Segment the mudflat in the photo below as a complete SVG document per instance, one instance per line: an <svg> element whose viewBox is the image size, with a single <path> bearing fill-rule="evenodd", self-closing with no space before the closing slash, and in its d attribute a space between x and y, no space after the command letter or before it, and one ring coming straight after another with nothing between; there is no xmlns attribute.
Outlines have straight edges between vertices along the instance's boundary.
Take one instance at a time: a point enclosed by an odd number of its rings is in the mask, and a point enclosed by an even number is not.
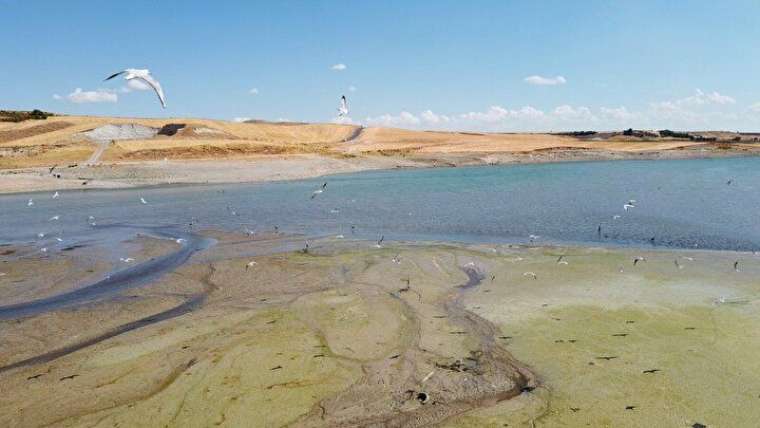
<svg viewBox="0 0 760 428"><path fill-rule="evenodd" d="M333 238L313 241L306 251L302 239L270 233L251 236L208 231L203 234L217 243L153 282L128 289L117 295L30 317L2 321L3 343L0 353L0 382L7 393L0 398L0 421L7 426L114 426L208 426L212 425L289 426L558 426L635 426L663 423L676 426L697 423L745 426L760 417L753 409L760 393L760 367L753 356L760 350L760 336L754 332L760 299L760 275L750 253L427 243L372 243ZM109 260L95 245L47 255L13 246L4 246L0 263L0 298L17 304L71 290L120 270L178 251L178 242L144 235L129 242L131 262ZM61 277L60 290L43 285L38 278L50 278ZM740 260L742 270L733 269L734 260Z"/></svg>

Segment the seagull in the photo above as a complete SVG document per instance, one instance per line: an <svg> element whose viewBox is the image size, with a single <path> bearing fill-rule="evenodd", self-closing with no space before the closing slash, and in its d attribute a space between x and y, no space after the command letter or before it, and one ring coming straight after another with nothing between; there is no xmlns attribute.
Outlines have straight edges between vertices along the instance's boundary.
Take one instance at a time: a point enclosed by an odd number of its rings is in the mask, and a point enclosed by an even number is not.
<svg viewBox="0 0 760 428"><path fill-rule="evenodd" d="M145 205L147 204L147 201L142 197L140 197L140 202Z"/></svg>
<svg viewBox="0 0 760 428"><path fill-rule="evenodd" d="M340 103L340 107L337 109L339 113L339 117L347 116L349 112L347 102L345 95L342 95Z"/></svg>
<svg viewBox="0 0 760 428"><path fill-rule="evenodd" d="M130 257L126 257L128 258L120 258L119 260L125 263L129 263L133 261L134 261L134 259Z"/></svg>
<svg viewBox="0 0 760 428"><path fill-rule="evenodd" d="M613 215L612 219L613 217L613 221L614 220L620 219L622 217L619 215Z"/></svg>
<svg viewBox="0 0 760 428"><path fill-rule="evenodd" d="M55 238L57 242L63 242L63 239L59 237L57 237Z"/></svg>
<svg viewBox="0 0 760 428"><path fill-rule="evenodd" d="M179 238L178 240L177 238L175 242L179 244L182 244L186 242L186 240L182 238Z"/></svg>
<svg viewBox="0 0 760 428"><path fill-rule="evenodd" d="M37 236L40 240L41 239L45 237L45 234L43 233L39 233L38 232Z"/></svg>
<svg viewBox="0 0 760 428"><path fill-rule="evenodd" d="M48 220L51 221L55 221L59 220L59 215L56 215L52 217Z"/></svg>
<svg viewBox="0 0 760 428"><path fill-rule="evenodd" d="M633 265L636 266L638 262L642 261L646 261L646 258L644 257L636 257L633 262Z"/></svg>
<svg viewBox="0 0 760 428"><path fill-rule="evenodd" d="M343 239L345 238L343 234L339 234L334 237L337 239Z"/></svg>
<svg viewBox="0 0 760 428"><path fill-rule="evenodd" d="M562 265L568 265L568 262L564 260L564 255L561 255L557 260L557 262L555 263Z"/></svg>
<svg viewBox="0 0 760 428"><path fill-rule="evenodd" d="M738 268L739 263L738 259L737 262L736 260L733 266L735 271L738 272L739 272L739 266Z"/></svg>
<svg viewBox="0 0 760 428"><path fill-rule="evenodd" d="M164 94L160 84L150 73L149 69L133 69L129 68L107 77L104 81L110 80L118 76L123 75L125 80L130 80L135 79L148 85L155 91L163 108L166 108L166 106Z"/></svg>
<svg viewBox="0 0 760 428"><path fill-rule="evenodd" d="M530 242L533 242L539 238L540 238L540 236L532 234L528 236L530 237L529 238Z"/></svg>
<svg viewBox="0 0 760 428"><path fill-rule="evenodd" d="M59 197L59 193L57 191L53 194L52 198L54 199L57 199Z"/></svg>
<svg viewBox="0 0 760 428"><path fill-rule="evenodd" d="M30 207L34 205L34 203L33 199L29 199L27 205L27 206L31 206Z"/></svg>
<svg viewBox="0 0 760 428"><path fill-rule="evenodd" d="M636 202L632 200L622 206L626 212L627 211L631 208L635 208L635 204L633 203Z"/></svg>
<svg viewBox="0 0 760 428"><path fill-rule="evenodd" d="M249 261L246 265L246 270L247 270L257 264L257 262L252 260L253 261Z"/></svg>
<svg viewBox="0 0 760 428"><path fill-rule="evenodd" d="M94 215L93 217L91 214L88 218L88 222L91 226L95 226L96 224Z"/></svg>
<svg viewBox="0 0 760 428"><path fill-rule="evenodd" d="M375 246L377 248L381 248L381 244L384 240L384 235L382 235L380 239L377 242Z"/></svg>
<svg viewBox="0 0 760 428"><path fill-rule="evenodd" d="M311 196L311 199L313 199L318 195L322 193L326 190L327 184L327 182L325 182L321 187L313 192Z"/></svg>

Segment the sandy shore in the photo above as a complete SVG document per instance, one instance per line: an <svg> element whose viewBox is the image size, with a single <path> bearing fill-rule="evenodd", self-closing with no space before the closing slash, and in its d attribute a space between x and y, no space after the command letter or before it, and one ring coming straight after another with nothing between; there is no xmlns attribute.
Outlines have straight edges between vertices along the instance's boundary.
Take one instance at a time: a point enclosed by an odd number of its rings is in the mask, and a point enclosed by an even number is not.
<svg viewBox="0 0 760 428"><path fill-rule="evenodd" d="M505 426L692 426L750 426L760 415L754 408L760 391L760 367L754 357L760 349L760 335L755 333L760 301L760 269L752 254L469 245L391 243L379 249L367 242L328 239L312 243L309 253L300 252L303 240L272 235L244 236L213 232L217 245L195 255L187 264L147 286L127 290L119 297L28 318L0 322L3 333L0 351L0 386L11 393L0 396L0 423L5 426L157 426ZM59 292L40 279L62 276L61 290L72 289L111 269L111 262L97 257L97 246L49 255L3 246L0 261L0 300L18 302ZM142 237L129 243L135 264L175 249L174 242ZM194 299L200 303L184 312L171 312ZM732 270L736 258L747 268ZM633 257L647 258L634 266Z"/></svg>
<svg viewBox="0 0 760 428"><path fill-rule="evenodd" d="M309 178L329 174L379 169L436 167L597 160L639 159L671 159L738 156L755 156L760 154L760 145L748 142L707 143L686 140L619 138L592 140L549 134L490 134L446 132L429 132L323 124L234 123L200 119L143 119L61 116L41 122L29 121L17 124L0 123L0 193L88 188L110 188L193 183L238 183ZM130 127L135 127L155 133L167 128L177 133L146 138ZM127 138L132 132L135 139L111 140L101 138Z"/></svg>

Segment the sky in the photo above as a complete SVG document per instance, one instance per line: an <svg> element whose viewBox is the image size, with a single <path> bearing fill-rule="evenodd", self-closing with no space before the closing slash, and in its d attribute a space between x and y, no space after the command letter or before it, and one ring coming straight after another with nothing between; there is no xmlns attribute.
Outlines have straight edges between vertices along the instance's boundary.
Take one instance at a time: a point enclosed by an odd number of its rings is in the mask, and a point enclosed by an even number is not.
<svg viewBox="0 0 760 428"><path fill-rule="evenodd" d="M448 1L174 1L0 0L0 109L41 109L58 113L135 117L198 117L231 120L254 119L349 123L406 128L510 132L524 131L613 130L625 128L760 131L760 2L755 0L691 1ZM103 82L104 77L126 68L147 68L161 82L168 100L164 111L153 93L121 79ZM349 101L349 118L337 118L338 99L345 93Z"/></svg>

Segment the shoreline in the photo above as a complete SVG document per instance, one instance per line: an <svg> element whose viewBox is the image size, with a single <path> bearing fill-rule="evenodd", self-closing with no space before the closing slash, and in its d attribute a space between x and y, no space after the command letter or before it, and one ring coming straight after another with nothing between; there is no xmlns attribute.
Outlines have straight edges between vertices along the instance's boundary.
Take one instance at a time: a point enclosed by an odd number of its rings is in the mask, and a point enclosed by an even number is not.
<svg viewBox="0 0 760 428"><path fill-rule="evenodd" d="M402 157L394 156L366 155L349 158L308 154L251 158L241 160L225 159L204 159L128 162L57 169L62 178L56 178L48 173L49 167L9 169L0 170L0 196L4 195L47 192L51 191L100 189L107 190L206 185L226 185L283 182L303 180L369 171L387 171L411 169L477 167L586 162L681 160L741 158L760 156L760 151L690 149L632 152L584 150L554 150L524 153L465 153Z"/></svg>

